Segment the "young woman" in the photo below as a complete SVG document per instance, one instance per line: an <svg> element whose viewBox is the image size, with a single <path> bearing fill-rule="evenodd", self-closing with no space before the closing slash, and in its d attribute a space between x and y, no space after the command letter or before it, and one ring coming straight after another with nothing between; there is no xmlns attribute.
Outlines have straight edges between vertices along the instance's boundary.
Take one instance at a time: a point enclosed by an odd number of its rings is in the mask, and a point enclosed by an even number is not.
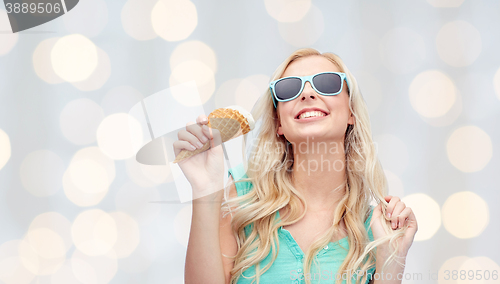
<svg viewBox="0 0 500 284"><path fill-rule="evenodd" d="M257 102L252 114L256 120L261 122L259 133L248 159L241 165L230 170L229 183L223 191L223 157L218 130L207 128L207 116L199 116L196 124L190 122L178 136L179 140L174 143L175 154L200 142L212 141L213 148L183 161L179 165L192 186L193 192L214 192L193 201L193 214L186 259L185 283L320 283L376 283L400 283L403 275L405 259L417 229L416 219L411 209L396 196L387 196L387 182L373 145L368 112L355 79L338 56L331 53L320 53L313 49L300 49L288 57L277 69L272 77L269 90Z"/></svg>

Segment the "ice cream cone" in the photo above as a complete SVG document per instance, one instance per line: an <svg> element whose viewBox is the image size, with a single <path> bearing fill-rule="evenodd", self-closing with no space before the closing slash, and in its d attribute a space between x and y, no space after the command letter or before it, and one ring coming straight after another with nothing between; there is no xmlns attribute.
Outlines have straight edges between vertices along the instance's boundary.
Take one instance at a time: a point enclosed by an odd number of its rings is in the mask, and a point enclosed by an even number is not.
<svg viewBox="0 0 500 284"><path fill-rule="evenodd" d="M238 106L231 106L229 107L216 109L208 115L208 127L219 130L221 137L221 141L225 142L242 135L246 134L254 128L254 119L250 113ZM183 149L176 157L173 163L177 163L192 156L210 149L210 141L205 142L202 146L204 147L191 151Z"/></svg>

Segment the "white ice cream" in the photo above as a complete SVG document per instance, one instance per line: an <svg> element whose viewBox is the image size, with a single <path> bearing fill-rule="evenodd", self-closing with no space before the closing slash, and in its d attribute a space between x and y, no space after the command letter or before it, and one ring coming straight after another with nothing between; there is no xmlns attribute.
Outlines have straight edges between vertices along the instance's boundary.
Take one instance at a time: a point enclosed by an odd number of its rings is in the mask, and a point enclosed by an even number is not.
<svg viewBox="0 0 500 284"><path fill-rule="evenodd" d="M232 105L232 106L225 107L231 109L236 110L242 114L246 119L248 122L251 131L252 129L253 131L255 124L252 114L240 106L236 105Z"/></svg>

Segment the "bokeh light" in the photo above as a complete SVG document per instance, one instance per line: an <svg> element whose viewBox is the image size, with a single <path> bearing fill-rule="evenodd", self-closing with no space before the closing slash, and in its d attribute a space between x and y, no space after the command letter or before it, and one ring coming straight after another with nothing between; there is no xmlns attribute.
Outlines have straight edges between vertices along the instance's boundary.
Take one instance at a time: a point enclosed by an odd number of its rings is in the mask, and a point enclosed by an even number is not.
<svg viewBox="0 0 500 284"><path fill-rule="evenodd" d="M36 73L42 80L50 84L58 84L64 82L64 80L56 74L53 68L50 56L52 49L56 42L61 38L57 37L46 39L40 42L33 53L33 66Z"/></svg>
<svg viewBox="0 0 500 284"><path fill-rule="evenodd" d="M98 59L98 64L96 68L88 78L82 81L72 82L72 85L82 91L91 91L99 89L105 84L111 75L111 64L110 59L107 53L103 50L96 46Z"/></svg>
<svg viewBox="0 0 500 284"><path fill-rule="evenodd" d="M495 276L492 274L498 275L498 272L500 272L500 266L494 261L488 257L483 256L479 256L466 259L460 267L460 271L476 271L474 279L470 279L468 273L466 279L462 279L458 278L457 281L458 284L474 284L480 282L485 284L494 283L499 283L500 281L497 276ZM483 281L477 281L481 279Z"/></svg>
<svg viewBox="0 0 500 284"><path fill-rule="evenodd" d="M168 181L169 176L171 176L170 165L147 165L137 162L136 157L131 158L126 160L126 170L129 177L134 183L142 187L150 187L159 185Z"/></svg>
<svg viewBox="0 0 500 284"><path fill-rule="evenodd" d="M65 256L58 253L51 255L54 257L46 258L40 254L50 255L52 253L44 250L45 245L46 246L54 248L59 248L61 253L64 246L63 240L58 235L51 230L42 228L43 229L38 229L28 232L27 236L23 239L19 245L19 256L25 268L35 275L50 275L54 273L64 264ZM41 230L46 232L41 234L36 233ZM36 236L31 237L32 233Z"/></svg>
<svg viewBox="0 0 500 284"><path fill-rule="evenodd" d="M414 238L415 241L422 241L431 239L439 229L441 225L441 214L440 207L435 200L431 197L425 194L421 193L414 194L408 195L401 199L405 204L406 206L411 208L414 213L418 223L418 230Z"/></svg>
<svg viewBox="0 0 500 284"><path fill-rule="evenodd" d="M178 41L186 39L194 30L198 23L198 17L196 7L190 0L158 0L153 9L151 15L151 19L154 31L162 38L168 41Z"/></svg>
<svg viewBox="0 0 500 284"><path fill-rule="evenodd" d="M411 104L417 113L424 117L430 118L443 116L450 110L455 102L457 94L456 93L456 88L452 80L446 75L440 71L436 70L428 70L417 75L413 80L409 88L409 96Z"/></svg>
<svg viewBox="0 0 500 284"><path fill-rule="evenodd" d="M31 283L35 276L35 274L31 273L23 264L20 257L19 252L19 246L22 240L10 240L0 245L0 282L7 284L26 284Z"/></svg>
<svg viewBox="0 0 500 284"><path fill-rule="evenodd" d="M113 248L117 240L117 226L114 218L107 213L100 209L90 209L79 214L74 221L71 228L72 238L75 245L78 250L87 255L92 256L105 255Z"/></svg>
<svg viewBox="0 0 500 284"><path fill-rule="evenodd" d="M20 166L20 173L21 181L25 189L32 194L40 197L54 195L61 187L61 183L65 168L63 160L56 154L48 150L38 150L27 155Z"/></svg>
<svg viewBox="0 0 500 284"><path fill-rule="evenodd" d="M442 209L443 223L448 232L458 238L464 239L476 237L482 233L489 223L489 210L488 205L481 197L474 193L469 191L465 191L463 192L458 192L450 196L445 202Z"/></svg>
<svg viewBox="0 0 500 284"><path fill-rule="evenodd" d="M321 36L325 28L324 19L322 11L314 5L312 3L308 12L301 20L297 22L287 23L280 23L278 24L280 36L288 43L296 47L301 47L313 45Z"/></svg>
<svg viewBox="0 0 500 284"><path fill-rule="evenodd" d="M188 60L190 61L185 61L177 65L170 76L170 87L191 81L195 81L198 90L198 94L191 94L199 98L194 98L188 95L184 92L176 92L172 89L172 95L180 104L187 106L196 106L200 100L202 104L208 101L215 91L215 78L212 69L203 62L196 60Z"/></svg>
<svg viewBox="0 0 500 284"><path fill-rule="evenodd" d="M92 194L96 194L107 191L109 186L111 182L109 181L106 169L97 162L91 159L82 159L80 160L72 161L68 169L68 170L72 183L82 191L82 192Z"/></svg>
<svg viewBox="0 0 500 284"><path fill-rule="evenodd" d="M77 145L84 145L92 143L96 141L95 133L99 125L104 118L104 113L100 106L92 100L85 98L81 98L72 101L67 104L62 111L60 117L60 122L59 122L61 130L65 138Z"/></svg>
<svg viewBox="0 0 500 284"><path fill-rule="evenodd" d="M128 35L137 40L143 41L148 40L154 39L157 35L154 30L152 25L151 18L151 13L157 1L155 0L128 0L123 7L121 13L121 20L123 28Z"/></svg>
<svg viewBox="0 0 500 284"><path fill-rule="evenodd" d="M138 223L131 217L127 213L117 211L109 214L114 220L116 225L116 232L117 238L115 243L112 249L117 254L115 254L117 258L124 258L129 256L137 247L139 243L140 239L140 233Z"/></svg>
<svg viewBox="0 0 500 284"><path fill-rule="evenodd" d="M59 39L54 45L51 52L51 60L55 73L65 81L72 82L84 81L92 74L98 65L98 55L97 48L94 43L84 36L79 34L73 34L71 35L65 36Z"/></svg>
<svg viewBox="0 0 500 284"><path fill-rule="evenodd" d="M202 62L207 66L215 73L217 70L217 59L214 50L204 42L196 40L185 42L180 44L175 48L170 57L170 67L172 71L180 64L186 61L192 60L196 60Z"/></svg>
<svg viewBox="0 0 500 284"><path fill-rule="evenodd" d="M440 30L436 39L436 44L439 56L445 62L451 66L456 67L461 67L471 65L479 56L482 50L482 42L481 35L475 27L466 21L455 21L445 24Z"/></svg>
<svg viewBox="0 0 500 284"><path fill-rule="evenodd" d="M28 232L44 228L49 229L56 233L62 240L66 251L68 251L73 244L71 237L71 222L65 217L61 214L57 212L45 212L35 217L28 228Z"/></svg>
<svg viewBox="0 0 500 284"><path fill-rule="evenodd" d="M242 81L244 79L232 79L225 82L220 85L215 93L214 97L215 105L216 108L226 107L235 104L235 98L234 94L235 94L238 87Z"/></svg>
<svg viewBox="0 0 500 284"><path fill-rule="evenodd" d="M81 284L82 282L81 283L75 275L74 275L72 266L70 261L66 260L59 270L56 271L50 278L50 284Z"/></svg>
<svg viewBox="0 0 500 284"><path fill-rule="evenodd" d="M443 264L442 264L437 274L441 276L442 277L438 277L438 283L441 284L458 284L457 279L454 279L450 277L448 277L452 279L445 279L445 275L450 274L454 270L458 271L461 266L470 258L466 256L458 256L447 259ZM448 272L444 272L447 271L448 269Z"/></svg>
<svg viewBox="0 0 500 284"><path fill-rule="evenodd" d="M290 1L282 0L265 0L264 2L266 10L271 17L280 22L296 22L304 18L311 6L311 0L294 0Z"/></svg>
<svg viewBox="0 0 500 284"><path fill-rule="evenodd" d="M89 256L77 249L74 252L71 257L71 263L73 272L76 278L83 284L106 284L110 282L116 274L118 270L118 266L116 257L114 254L113 250L109 251L107 255Z"/></svg>
<svg viewBox="0 0 500 284"><path fill-rule="evenodd" d="M476 126L471 125L469 126L464 126L457 129L451 134L447 141L446 148L449 161L454 167L463 172L476 172L482 170L488 164L492 157L493 148L491 139L485 131Z"/></svg>
<svg viewBox="0 0 500 284"><path fill-rule="evenodd" d="M405 74L416 70L423 62L426 56L426 48L423 37L418 34L413 30L405 27L398 27L388 31L381 40L380 47L380 52L383 64L392 72L398 74Z"/></svg>
<svg viewBox="0 0 500 284"><path fill-rule="evenodd" d="M108 22L108 10L106 2L103 0L86 0L78 3L78 4L75 8L71 10L71 17L63 17L64 26L69 33L76 33L81 34L87 37L93 37L98 35L104 29ZM92 15L92 19L90 22L87 15Z"/></svg>
<svg viewBox="0 0 500 284"><path fill-rule="evenodd" d="M158 256L162 254L161 246L158 245L151 232L146 230L141 230L141 239L138 245L135 250L131 253L129 257L119 259L118 263L120 270L126 271L128 273L140 273L146 271L154 262Z"/></svg>
<svg viewBox="0 0 500 284"><path fill-rule="evenodd" d="M83 207L96 205L105 197L109 188L109 185L115 178L115 168L114 161L102 153L98 147L89 147L80 150L74 155L70 163L70 165L64 174L63 179L63 186L66 197L75 204ZM91 175L97 175L98 179L97 180L98 183L104 183L108 184L107 189L96 192L93 188L85 188L90 185L84 181L80 184L75 184L70 173L70 169L74 163L78 164L82 161L86 161L82 166L91 165L97 165L98 171L90 170L85 172L72 174L78 178L77 181L87 178L97 178ZM105 173L106 177L102 174Z"/></svg>
<svg viewBox="0 0 500 284"><path fill-rule="evenodd" d="M11 156L11 145L9 137L6 132L4 132L1 128L0 130L0 170L2 169L9 160Z"/></svg>
<svg viewBox="0 0 500 284"><path fill-rule="evenodd" d="M1 56L5 55L11 51L16 44L18 40L18 34L16 33L10 33L8 34L1 34L0 49L0 56ZM11 31L11 26L9 20L8 15L5 10L1 9L0 10L0 31Z"/></svg>
<svg viewBox="0 0 500 284"><path fill-rule="evenodd" d="M268 89L270 78L269 76L265 75L258 74L258 75L249 76L241 81L238 86L234 95L236 104L240 106L249 111L251 111L256 102Z"/></svg>
<svg viewBox="0 0 500 284"><path fill-rule="evenodd" d="M142 128L138 121L133 117L126 113L116 113L108 116L102 121L97 130L96 136L98 145L102 152L112 159L119 160L126 159L131 157L135 154L134 150L138 147L134 143L142 145L142 141L131 140L133 136L137 139L142 139Z"/></svg>

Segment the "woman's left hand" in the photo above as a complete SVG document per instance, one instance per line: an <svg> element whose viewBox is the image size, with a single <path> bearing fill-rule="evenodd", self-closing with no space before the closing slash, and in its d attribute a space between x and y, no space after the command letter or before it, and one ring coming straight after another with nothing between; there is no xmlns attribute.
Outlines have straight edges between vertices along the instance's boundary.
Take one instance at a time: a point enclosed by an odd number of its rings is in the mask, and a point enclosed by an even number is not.
<svg viewBox="0 0 500 284"><path fill-rule="evenodd" d="M413 242L416 233L418 229L417 221L413 211L402 202L399 197L389 195L384 198L389 203L386 210L386 213L391 221L392 229L395 230L403 227L408 223L408 228L403 237L398 240L399 242L398 256L406 257L408 251ZM383 214L381 204L378 204L374 209L370 225L375 240L376 240L386 235L384 228L382 226L380 219ZM382 246L387 247L387 243Z"/></svg>

